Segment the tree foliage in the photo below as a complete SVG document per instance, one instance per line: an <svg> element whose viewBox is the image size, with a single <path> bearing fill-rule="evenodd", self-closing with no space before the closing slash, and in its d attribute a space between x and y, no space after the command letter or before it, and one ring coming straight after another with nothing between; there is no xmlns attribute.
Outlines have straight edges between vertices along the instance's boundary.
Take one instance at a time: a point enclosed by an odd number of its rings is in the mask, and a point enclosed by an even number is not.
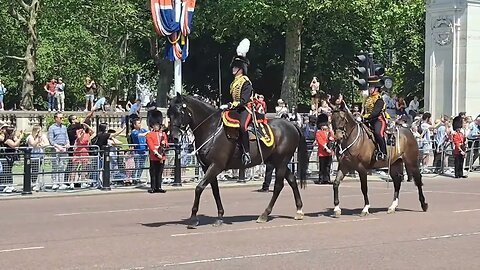
<svg viewBox="0 0 480 270"><path fill-rule="evenodd" d="M233 77L228 67L239 41L246 36L253 42L248 56L251 63L249 75L253 81L255 89L266 96L272 106L279 97L287 97L293 102L307 104L310 81L313 75L320 78L322 91L333 94L341 92L347 96L347 100L354 100L358 95L353 84L353 54L373 47L377 61L389 66L387 73L395 78L395 91L405 96L423 92L424 38L424 24L425 8L422 0L394 0L378 1L356 0L205 0L197 1L190 46L190 55L184 65L184 84L187 91L217 98L221 92L223 101L228 101L228 87ZM83 83L86 76L92 77L102 88L101 94L112 100L121 99L126 91L131 99L135 94L135 84L138 74L153 86L157 85L163 97L169 91L173 65L162 60L164 39L154 35L148 0L42 0L37 28L38 40L33 100L37 108L45 108L43 85L52 77L62 77L66 83L67 108L83 107ZM5 99L8 107L18 104L22 97L24 68L21 62L4 57L8 55L23 55L28 41L25 31L9 11L18 1L1 1L0 6L0 31L3 35L0 45L0 76L9 90ZM297 43L287 41L293 30Z"/></svg>

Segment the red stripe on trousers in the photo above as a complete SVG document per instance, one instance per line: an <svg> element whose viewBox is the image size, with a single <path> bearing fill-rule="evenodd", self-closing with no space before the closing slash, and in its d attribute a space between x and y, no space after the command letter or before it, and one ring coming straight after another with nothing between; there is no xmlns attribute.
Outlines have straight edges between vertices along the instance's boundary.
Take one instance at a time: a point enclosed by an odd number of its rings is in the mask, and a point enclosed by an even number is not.
<svg viewBox="0 0 480 270"><path fill-rule="evenodd" d="M251 114L249 113L246 119L244 124L245 126L244 125L244 130L247 131L248 129L249 122L251 118Z"/></svg>
<svg viewBox="0 0 480 270"><path fill-rule="evenodd" d="M384 137L384 133L386 128L386 122L384 118L383 117L379 117L378 120L379 121L381 122L381 132L380 130L381 134L380 132L381 137Z"/></svg>

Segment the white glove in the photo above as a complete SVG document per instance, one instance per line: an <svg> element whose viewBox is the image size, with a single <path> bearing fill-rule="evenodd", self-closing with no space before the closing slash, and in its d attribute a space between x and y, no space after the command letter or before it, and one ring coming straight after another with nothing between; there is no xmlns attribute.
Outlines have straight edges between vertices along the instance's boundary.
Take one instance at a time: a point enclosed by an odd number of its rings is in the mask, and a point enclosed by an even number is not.
<svg viewBox="0 0 480 270"><path fill-rule="evenodd" d="M225 110L229 108L229 105L228 104L224 104L220 106L221 111L222 110Z"/></svg>

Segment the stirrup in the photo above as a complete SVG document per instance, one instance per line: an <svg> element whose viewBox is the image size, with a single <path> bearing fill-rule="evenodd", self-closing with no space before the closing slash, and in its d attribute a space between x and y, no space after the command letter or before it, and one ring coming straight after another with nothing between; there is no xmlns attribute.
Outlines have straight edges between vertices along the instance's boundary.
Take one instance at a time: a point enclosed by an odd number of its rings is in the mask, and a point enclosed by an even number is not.
<svg viewBox="0 0 480 270"><path fill-rule="evenodd" d="M387 155L380 151L378 151L376 155L376 160L378 161L382 160L386 160L387 159Z"/></svg>
<svg viewBox="0 0 480 270"><path fill-rule="evenodd" d="M242 160L244 165L246 166L250 164L251 162L251 158L249 153L247 152L245 152L242 156Z"/></svg>

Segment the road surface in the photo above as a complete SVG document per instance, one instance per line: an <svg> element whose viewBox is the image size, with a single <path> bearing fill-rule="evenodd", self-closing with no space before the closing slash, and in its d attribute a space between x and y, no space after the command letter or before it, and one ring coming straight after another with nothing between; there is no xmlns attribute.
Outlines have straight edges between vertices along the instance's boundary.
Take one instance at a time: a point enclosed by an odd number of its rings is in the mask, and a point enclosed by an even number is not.
<svg viewBox="0 0 480 270"><path fill-rule="evenodd" d="M201 224L196 230L187 230L183 219L189 216L193 196L193 190L169 192L165 194L134 193L103 196L80 196L34 199L6 200L0 201L0 269L240 269L470 269L480 269L480 178L457 179L438 177L425 180L425 195L430 206L429 212L422 212L417 197L416 187L411 183L403 183L398 212L394 214L385 213L392 200L393 187L381 182L369 182L371 213L368 217L360 217L363 200L358 182L343 183L340 188L343 217L332 218L332 186L310 185L301 192L304 203L305 220L294 221L295 209L292 192L286 184L268 223L258 224L254 222L267 205L272 193L258 193L253 191L256 187L228 188L221 190L225 211L225 224L218 228L211 226L216 209L211 190L204 191L199 211Z"/></svg>

